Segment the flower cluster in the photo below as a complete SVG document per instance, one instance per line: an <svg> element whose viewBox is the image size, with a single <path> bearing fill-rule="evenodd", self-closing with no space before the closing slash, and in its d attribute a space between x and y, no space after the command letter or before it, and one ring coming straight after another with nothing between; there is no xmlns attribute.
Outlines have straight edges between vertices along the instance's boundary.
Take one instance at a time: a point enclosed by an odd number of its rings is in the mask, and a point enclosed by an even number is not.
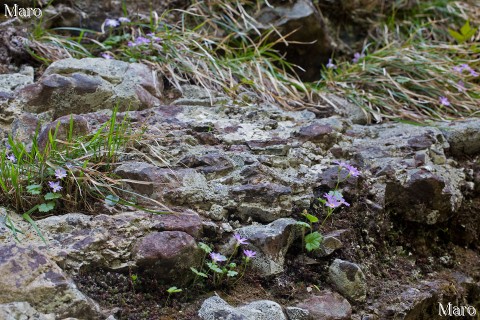
<svg viewBox="0 0 480 320"><path fill-rule="evenodd" d="M347 206L351 205L345 201L341 193L337 191L332 191L327 194L326 192L324 195L326 201L325 205L330 208L336 208L342 205L343 204Z"/></svg>
<svg viewBox="0 0 480 320"><path fill-rule="evenodd" d="M337 66L334 64L332 59L330 58L328 61L327 65L325 66L329 69L337 69Z"/></svg>
<svg viewBox="0 0 480 320"><path fill-rule="evenodd" d="M127 45L130 47L134 47L137 46L151 44L149 43L161 41L161 38L157 37L156 37L154 33L149 33L146 35L148 38L140 36L135 39L135 41L129 41Z"/></svg>
<svg viewBox="0 0 480 320"><path fill-rule="evenodd" d="M353 63L358 63L359 60L365 57L365 55L366 54L357 52L354 54L354 58L352 60Z"/></svg>
<svg viewBox="0 0 480 320"><path fill-rule="evenodd" d="M333 163L338 165L341 168L339 169L344 168L346 169L350 172L348 173L350 176L357 177L361 174L360 173L357 168L356 168L353 166L348 164L348 163L341 161L333 161Z"/></svg>
<svg viewBox="0 0 480 320"><path fill-rule="evenodd" d="M450 103L447 97L442 96L442 97L439 98L440 104L444 106L450 106Z"/></svg>
<svg viewBox="0 0 480 320"><path fill-rule="evenodd" d="M60 185L60 181L49 181L48 183L49 187L53 190L54 193L56 193L62 190L64 188ZM62 168L59 168L55 170L55 177L60 180L61 180L67 176L67 175L66 171Z"/></svg>
<svg viewBox="0 0 480 320"><path fill-rule="evenodd" d="M454 71L461 74L465 71L469 72L472 77L478 77L479 75L479 73L477 72L467 64L461 64L461 65L453 67L453 71Z"/></svg>

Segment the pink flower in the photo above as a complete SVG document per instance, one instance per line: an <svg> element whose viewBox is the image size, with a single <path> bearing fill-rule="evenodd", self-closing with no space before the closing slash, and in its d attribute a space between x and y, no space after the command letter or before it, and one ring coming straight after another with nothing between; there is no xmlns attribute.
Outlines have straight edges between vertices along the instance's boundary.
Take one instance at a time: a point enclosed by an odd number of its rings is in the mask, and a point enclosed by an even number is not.
<svg viewBox="0 0 480 320"><path fill-rule="evenodd" d="M444 106L450 106L450 103L447 97L443 97L443 96L439 98L440 104Z"/></svg>
<svg viewBox="0 0 480 320"><path fill-rule="evenodd" d="M325 204L327 206L331 208L336 208L342 205L343 204L347 206L350 206L350 204L346 202L343 198L343 196L338 192L334 191L329 193L327 194L328 193L323 194L327 201Z"/></svg>
<svg viewBox="0 0 480 320"><path fill-rule="evenodd" d="M254 258L256 256L256 252L251 250L245 250L243 251L246 258L249 259Z"/></svg>
<svg viewBox="0 0 480 320"><path fill-rule="evenodd" d="M234 238L235 238L237 242L236 244L237 246L242 245L248 244L247 240L248 240L247 238L243 238L238 234L234 234Z"/></svg>
<svg viewBox="0 0 480 320"><path fill-rule="evenodd" d="M62 168L60 168L55 170L55 177L58 179L62 179L66 177L67 175L66 171Z"/></svg>
<svg viewBox="0 0 480 320"><path fill-rule="evenodd" d="M52 188L53 192L55 193L62 190L63 188L60 186L60 182L59 181L55 182L53 181L51 181L48 183L50 188Z"/></svg>
<svg viewBox="0 0 480 320"><path fill-rule="evenodd" d="M215 253L213 252L209 254L211 255L210 256L212 260L216 263L220 262L228 260L227 259L227 258L219 253Z"/></svg>
<svg viewBox="0 0 480 320"><path fill-rule="evenodd" d="M121 24L115 19L106 19L104 23L106 27L107 27L113 28L118 26Z"/></svg>
<svg viewBox="0 0 480 320"><path fill-rule="evenodd" d="M355 52L357 53L354 54L354 58L352 60L353 63L358 63L358 62L360 59L365 57L366 56L362 53Z"/></svg>

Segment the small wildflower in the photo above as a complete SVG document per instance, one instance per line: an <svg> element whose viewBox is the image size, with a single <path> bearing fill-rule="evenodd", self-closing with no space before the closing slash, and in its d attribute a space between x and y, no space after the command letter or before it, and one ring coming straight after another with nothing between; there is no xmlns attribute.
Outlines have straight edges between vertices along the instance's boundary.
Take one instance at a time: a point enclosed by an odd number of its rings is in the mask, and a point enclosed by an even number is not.
<svg viewBox="0 0 480 320"><path fill-rule="evenodd" d="M470 71L470 75L473 77L478 77L479 75L479 73L478 73L473 69L468 70Z"/></svg>
<svg viewBox="0 0 480 320"><path fill-rule="evenodd" d="M154 33L149 33L145 35L148 36L150 39L151 37L151 40L156 42L161 41L161 38L157 37Z"/></svg>
<svg viewBox="0 0 480 320"><path fill-rule="evenodd" d="M120 17L119 19L118 17L118 21L123 24L124 23L129 23L132 21L128 18L124 17Z"/></svg>
<svg viewBox="0 0 480 320"><path fill-rule="evenodd" d="M66 177L67 175L66 171L62 168L60 168L55 170L55 177L58 179L62 179Z"/></svg>
<svg viewBox="0 0 480 320"><path fill-rule="evenodd" d="M62 186L61 188L60 183L59 181L53 182L55 181L51 181L48 183L50 188L52 188L53 192L55 192L55 193L61 190L62 190Z"/></svg>
<svg viewBox="0 0 480 320"><path fill-rule="evenodd" d="M325 66L329 69L337 69L337 67L333 62L331 58L328 61L327 65Z"/></svg>
<svg viewBox="0 0 480 320"><path fill-rule="evenodd" d="M463 69L461 66L455 66L454 65L453 70L458 73L462 73Z"/></svg>
<svg viewBox="0 0 480 320"><path fill-rule="evenodd" d="M16 158L14 155L15 154L8 154L6 157L8 160L14 163L15 163L17 159Z"/></svg>
<svg viewBox="0 0 480 320"><path fill-rule="evenodd" d="M247 240L248 240L247 238L243 238L238 234L234 234L234 238L235 238L237 242L237 246L242 245L248 244Z"/></svg>
<svg viewBox="0 0 480 320"><path fill-rule="evenodd" d="M356 177L360 175L360 173L358 169L348 164L347 165L346 163L344 167L349 171L349 175L352 175L350 176Z"/></svg>
<svg viewBox="0 0 480 320"><path fill-rule="evenodd" d="M220 262L228 260L227 259L227 258L219 253L215 253L213 252L209 254L211 255L210 256L212 260L216 263Z"/></svg>
<svg viewBox="0 0 480 320"><path fill-rule="evenodd" d="M341 167L343 168L344 167L348 164L347 163L343 161L339 161L335 160L336 161L332 161L332 163L336 164Z"/></svg>
<svg viewBox="0 0 480 320"><path fill-rule="evenodd" d="M358 63L358 62L360 59L365 57L366 56L362 53L355 52L357 53L354 54L354 58L352 60L353 63Z"/></svg>
<svg viewBox="0 0 480 320"><path fill-rule="evenodd" d="M115 19L106 19L104 23L106 27L114 28L120 25L120 23Z"/></svg>
<svg viewBox="0 0 480 320"><path fill-rule="evenodd" d="M133 42L131 41L130 41L129 41L127 45L129 46L127 47L133 47L137 45Z"/></svg>
<svg viewBox="0 0 480 320"><path fill-rule="evenodd" d="M68 163L65 164L65 167L68 169L72 169L74 167L73 164L72 164L68 162Z"/></svg>
<svg viewBox="0 0 480 320"><path fill-rule="evenodd" d="M256 252L251 250L244 250L244 252L243 250L244 254L248 260L249 259L254 258L256 256Z"/></svg>
<svg viewBox="0 0 480 320"><path fill-rule="evenodd" d="M458 81L457 85L458 87L458 91L461 92L465 92L466 90L465 86L463 81L459 80L461 81Z"/></svg>
<svg viewBox="0 0 480 320"><path fill-rule="evenodd" d="M440 104L444 106L450 106L450 103L447 97L443 97L443 96L439 98Z"/></svg>
<svg viewBox="0 0 480 320"><path fill-rule="evenodd" d="M135 43L137 45L149 44L151 40L141 36L136 38Z"/></svg>
<svg viewBox="0 0 480 320"><path fill-rule="evenodd" d="M113 55L112 57L109 53L102 53L101 56L105 59L109 60L113 59Z"/></svg>
<svg viewBox="0 0 480 320"><path fill-rule="evenodd" d="M350 204L345 201L342 196L339 192L330 192L329 194L325 193L324 196L327 200L328 201L324 204L327 206L331 208L336 208L342 205L343 204L347 206L350 206Z"/></svg>

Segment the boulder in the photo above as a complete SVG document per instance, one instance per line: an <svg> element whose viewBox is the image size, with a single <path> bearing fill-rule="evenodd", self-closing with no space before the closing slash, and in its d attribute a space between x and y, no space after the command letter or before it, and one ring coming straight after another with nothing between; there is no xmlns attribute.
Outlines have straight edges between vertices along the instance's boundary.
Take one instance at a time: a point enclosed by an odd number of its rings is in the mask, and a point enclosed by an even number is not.
<svg viewBox="0 0 480 320"><path fill-rule="evenodd" d="M301 302L297 306L297 308L308 311L308 317L302 319L315 320L346 320L351 319L352 309L350 303L338 293L327 291L326 290L311 296Z"/></svg>
<svg viewBox="0 0 480 320"><path fill-rule="evenodd" d="M250 244L245 247L249 249L257 252L256 257L251 260L252 265L257 272L264 276L274 275L282 272L285 260L285 256L288 250L295 240L301 236L301 232L295 220L290 218L281 218L267 225L253 225L237 229L236 232L249 240Z"/></svg>
<svg viewBox="0 0 480 320"><path fill-rule="evenodd" d="M136 110L149 108L160 104L160 99L164 85L155 72L145 65L136 63L128 63L120 61L97 58L91 58L77 59L69 58L56 61L47 68L42 76L36 83L26 86L19 91L15 104L22 106L25 111L36 113L52 110L55 118L70 114L79 114L97 111L103 109L112 109L116 104L122 109Z"/></svg>
<svg viewBox="0 0 480 320"><path fill-rule="evenodd" d="M136 265L144 272L152 275L162 282L166 282L170 284L179 282L186 283L192 278L188 275L194 276L189 267L200 265L203 254L202 251L197 245L193 237L184 232L178 231L165 231L161 232L153 232L139 239L134 246L132 254Z"/></svg>
<svg viewBox="0 0 480 320"><path fill-rule="evenodd" d="M359 266L351 262L335 259L329 268L328 273L329 279L339 292L349 299L359 302L365 301L367 291L365 275Z"/></svg>
<svg viewBox="0 0 480 320"><path fill-rule="evenodd" d="M74 283L47 255L32 247L24 247L17 245L0 246L0 286L2 290L0 294L0 304L5 304L22 301L26 302L41 313L52 314L61 318L72 317L86 319L100 319L100 310L98 305L79 291ZM26 305L12 305L11 311L18 307L22 307L29 312L34 312Z"/></svg>

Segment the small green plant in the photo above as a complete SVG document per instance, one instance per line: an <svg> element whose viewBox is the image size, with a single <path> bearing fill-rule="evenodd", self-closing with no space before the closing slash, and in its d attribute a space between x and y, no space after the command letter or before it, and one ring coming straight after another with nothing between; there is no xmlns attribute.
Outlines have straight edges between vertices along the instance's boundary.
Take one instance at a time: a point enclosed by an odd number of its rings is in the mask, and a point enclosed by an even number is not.
<svg viewBox="0 0 480 320"><path fill-rule="evenodd" d="M167 290L168 295L165 305L168 306L169 301L172 294L174 293L178 293L182 292L182 289L177 288L176 286L173 286L168 289Z"/></svg>
<svg viewBox="0 0 480 320"><path fill-rule="evenodd" d="M448 29L449 34L460 44L464 43L471 39L476 33L478 30L478 28L473 28L470 26L470 22L468 19L460 29L458 33L457 31L450 29Z"/></svg>
<svg viewBox="0 0 480 320"><path fill-rule="evenodd" d="M61 213L79 211L94 212L94 202L103 201L108 205L122 204L139 207L135 204L122 198L125 192L122 180L113 176L111 172L120 154L136 139L140 138L140 134L131 132L128 124L127 113L121 122L117 122L117 113L116 108L112 113L111 119L99 128L95 133L79 137L73 137L73 118L71 118L64 137L57 137L60 131L58 123L55 129L48 132L48 139L43 147L38 144L38 134L33 135L31 147L10 137L4 150L0 152L0 202L18 212L23 212L22 217L31 224L38 235L46 242L34 221L33 216L52 212ZM17 239L18 229L11 224L9 228Z"/></svg>
<svg viewBox="0 0 480 320"><path fill-rule="evenodd" d="M346 202L339 188L341 183L346 181L350 176L356 177L360 175L358 169L344 162L335 161L334 163L338 165L337 181L334 189L329 192L324 194L323 198L318 198L318 201L326 207L326 216L320 226L323 226L328 218L332 215L335 209L343 205L350 206L350 204ZM302 214L307 219L308 223L301 221L297 221L297 224L303 228L303 240L305 249L309 252L319 249L322 241L323 237L319 231L313 231L313 225L319 222L318 217L307 212L305 209ZM311 232L305 236L305 229L309 228ZM346 170L348 171L342 179L342 170Z"/></svg>
<svg viewBox="0 0 480 320"><path fill-rule="evenodd" d="M223 255L212 251L211 247L201 242L199 246L204 252L204 257L202 260L200 268L190 267L191 271L195 274L195 279L193 283L194 284L200 279L207 281L214 287L218 287L224 284L230 284L232 279L236 278L239 274L239 270L241 270L240 278L239 276L235 282L236 284L244 275L248 265L252 258L256 257L256 252L251 250L243 250L242 261L240 265L232 261L236 256L240 247L249 243L247 239L242 237L238 234L234 234L235 242L235 246L233 251L229 258L228 258ZM206 260L208 254L211 260Z"/></svg>

